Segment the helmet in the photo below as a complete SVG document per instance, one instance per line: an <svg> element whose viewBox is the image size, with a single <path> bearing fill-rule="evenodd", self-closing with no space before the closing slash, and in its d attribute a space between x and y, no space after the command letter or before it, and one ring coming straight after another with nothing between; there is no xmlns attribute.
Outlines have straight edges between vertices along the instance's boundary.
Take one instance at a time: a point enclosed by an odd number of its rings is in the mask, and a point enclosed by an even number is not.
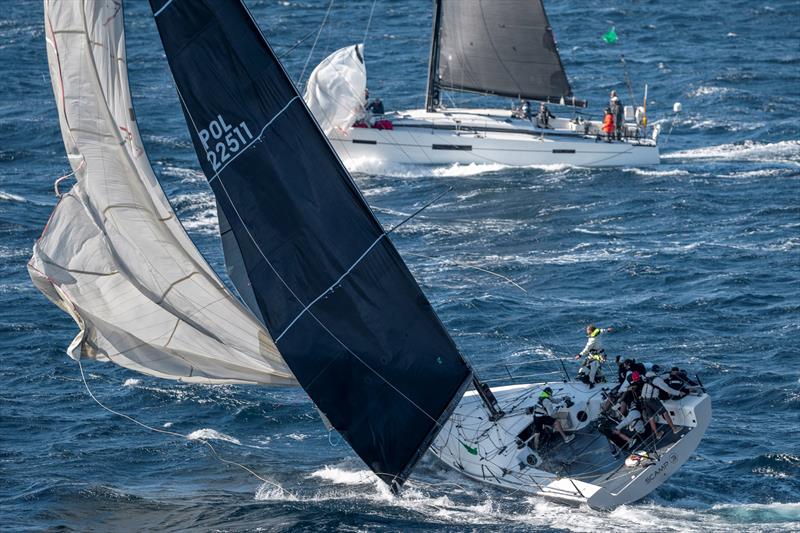
<svg viewBox="0 0 800 533"><path fill-rule="evenodd" d="M640 381L641 377L639 372L637 371L633 371L627 378L629 383L634 383Z"/></svg>
<svg viewBox="0 0 800 533"><path fill-rule="evenodd" d="M656 373L660 372L661 370L661 369L660 365L656 364L653 364L651 368L652 371Z"/></svg>
<svg viewBox="0 0 800 533"><path fill-rule="evenodd" d="M550 387L545 387L539 395L539 399L543 399L548 398L552 395L553 391Z"/></svg>

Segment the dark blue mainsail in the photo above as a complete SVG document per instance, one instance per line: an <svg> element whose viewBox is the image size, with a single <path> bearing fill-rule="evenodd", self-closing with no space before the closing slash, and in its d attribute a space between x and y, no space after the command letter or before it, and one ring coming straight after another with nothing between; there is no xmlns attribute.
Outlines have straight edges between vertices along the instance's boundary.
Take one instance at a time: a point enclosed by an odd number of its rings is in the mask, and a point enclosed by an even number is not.
<svg viewBox="0 0 800 533"><path fill-rule="evenodd" d="M228 266L233 280L246 301L263 320L295 376L323 414L372 470L395 489L399 487L452 411L473 374L319 127L243 3L235 0L150 0L200 163L217 198Z"/></svg>

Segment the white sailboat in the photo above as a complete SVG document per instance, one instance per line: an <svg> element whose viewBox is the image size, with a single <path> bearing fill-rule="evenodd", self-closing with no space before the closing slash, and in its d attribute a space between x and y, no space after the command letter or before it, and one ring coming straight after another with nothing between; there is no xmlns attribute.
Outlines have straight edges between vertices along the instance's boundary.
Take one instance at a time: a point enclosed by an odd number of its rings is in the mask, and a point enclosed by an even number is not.
<svg viewBox="0 0 800 533"><path fill-rule="evenodd" d="M540 494L554 500L608 508L644 497L680 467L694 451L710 420L710 399L703 391L666 403L678 432L662 438L644 437L636 441L637 462L613 457L598 426L604 389L570 381L488 388L464 359L389 239L390 232L379 224L242 2L150 0L198 156L217 199L226 267L245 305L225 288L184 233L154 177L139 137L127 80L122 10L101 0L45 3L48 59L64 140L77 183L60 199L28 266L34 283L82 328L68 350L70 357L108 361L157 377L200 383L301 384L323 416L382 481L398 492L429 447L447 464L473 478L507 488ZM566 445L545 444L535 453L529 445L536 395L547 386L571 399L556 415L565 430L578 437Z"/></svg>
<svg viewBox="0 0 800 533"><path fill-rule="evenodd" d="M434 0L433 31L425 108L394 111L353 123L341 122L327 132L334 148L347 167L360 167L364 162L414 164L497 164L520 166L561 164L586 167L654 165L659 163L658 138L661 126L647 127L646 102L640 107L626 106L619 136L608 140L601 123L577 115L549 118L546 123L536 118L537 106L527 116L519 109L447 108L441 95L447 91L473 93L561 105L560 110L572 115L570 108L586 107L587 103L574 97L560 58L549 22L541 0ZM316 107L307 95L329 90L318 86L322 82L363 69L363 56L343 56L340 49L317 67L329 74L308 79L306 97L315 115L322 123L342 108L351 109L353 95L360 99L358 109L362 109L364 85L358 86L359 77L348 78L347 86L330 89L334 98L327 100L326 107Z"/></svg>

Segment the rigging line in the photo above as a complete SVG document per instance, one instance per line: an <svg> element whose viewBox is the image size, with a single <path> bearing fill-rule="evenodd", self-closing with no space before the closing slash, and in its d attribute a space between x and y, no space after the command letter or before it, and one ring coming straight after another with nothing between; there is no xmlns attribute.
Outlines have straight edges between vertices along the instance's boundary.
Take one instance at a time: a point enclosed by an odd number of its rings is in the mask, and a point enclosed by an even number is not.
<svg viewBox="0 0 800 533"><path fill-rule="evenodd" d="M192 441L198 441L208 446L215 458L223 463L236 466L263 482L273 486L284 492L294 495L277 483L261 476L246 466L236 462L221 457L213 445L203 438L193 439L187 435L167 430L156 428L142 422L130 416L110 408L101 402L94 394L87 383L82 364L80 358L77 361L84 387L91 398L95 402L103 409L113 414L126 419L148 430L159 433L174 436Z"/></svg>
<svg viewBox="0 0 800 533"><path fill-rule="evenodd" d="M207 180L210 185L220 174L224 169L242 154L245 152L257 142L261 141L264 134L271 124L284 113L295 100L299 100L300 96L296 95L287 102L284 107L269 120L266 125L264 125L259 134L255 137L246 145L228 160L225 164L220 167L212 177Z"/></svg>
<svg viewBox="0 0 800 533"><path fill-rule="evenodd" d="M278 59L282 59L303 43L317 31L317 29L313 29L293 45L289 48L281 53L278 57Z"/></svg>
<svg viewBox="0 0 800 533"><path fill-rule="evenodd" d="M335 340L351 355L423 414L434 422L436 426L441 426L440 422L423 409L381 374L373 368L357 355L342 341L327 328L310 310L309 315ZM299 304L304 305L303 301L299 297L280 274L275 267L269 260L254 237L241 215L238 211L227 190L222 179L218 180L233 210L249 237L268 266ZM176 90L186 113L189 118L196 133L199 138L199 132L193 117L189 111L181 92L176 82ZM256 24L260 34L265 43L269 44ZM404 223L422 210L422 208L401 223ZM284 73L291 84L291 80L284 69ZM397 228L401 224L397 224L391 231ZM361 195L362 199L365 205L366 201ZM300 98L298 93L294 98ZM249 13L245 5L245 10ZM282 67L279 61L278 65Z"/></svg>
<svg viewBox="0 0 800 533"><path fill-rule="evenodd" d="M373 0L368 20L364 34L364 35L362 42L366 44L368 34L371 24L373 17L374 10L377 2L377 0Z"/></svg>
<svg viewBox="0 0 800 533"><path fill-rule="evenodd" d="M276 344L288 331L314 304L327 295L333 292L334 287L340 284L382 239L416 216L439 199L452 190L452 186L446 190L400 222L388 230L380 234L372 243L338 279L303 308L275 339Z"/></svg>
<svg viewBox="0 0 800 533"><path fill-rule="evenodd" d="M317 35L312 46L300 75L298 79L298 85L302 85L304 74L310 61L322 31L327 21L335 0L331 0L329 4L322 22L318 30Z"/></svg>
<svg viewBox="0 0 800 533"><path fill-rule="evenodd" d="M494 276L500 278L516 287L525 293L528 291L512 279L508 277L493 271L458 261L446 260L441 263L451 263L464 268L469 268L477 270ZM436 261L441 259L423 254L410 252L406 252L405 255L409 255L416 256Z"/></svg>
<svg viewBox="0 0 800 533"><path fill-rule="evenodd" d="M159 16L173 1L174 0L168 0L165 4L154 13L154 18Z"/></svg>

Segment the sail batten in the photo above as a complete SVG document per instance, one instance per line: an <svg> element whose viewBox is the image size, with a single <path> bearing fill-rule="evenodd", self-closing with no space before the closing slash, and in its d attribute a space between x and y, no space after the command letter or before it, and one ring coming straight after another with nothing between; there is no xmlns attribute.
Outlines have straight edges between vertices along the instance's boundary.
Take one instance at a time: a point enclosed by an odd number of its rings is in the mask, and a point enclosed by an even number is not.
<svg viewBox="0 0 800 533"><path fill-rule="evenodd" d="M226 262L241 295L263 321L295 376L323 415L379 477L397 489L450 414L471 378L471 371L330 144L243 3L202 0L164 4L164 0L150 0L155 18L200 164L212 187L220 210Z"/></svg>
<svg viewBox="0 0 800 533"><path fill-rule="evenodd" d="M574 98L558 52L554 36L541 0L436 0L434 14L434 33L432 46L427 107L431 109L438 104L439 90L476 93L559 103L562 99L569 105L586 106L585 102Z"/></svg>

